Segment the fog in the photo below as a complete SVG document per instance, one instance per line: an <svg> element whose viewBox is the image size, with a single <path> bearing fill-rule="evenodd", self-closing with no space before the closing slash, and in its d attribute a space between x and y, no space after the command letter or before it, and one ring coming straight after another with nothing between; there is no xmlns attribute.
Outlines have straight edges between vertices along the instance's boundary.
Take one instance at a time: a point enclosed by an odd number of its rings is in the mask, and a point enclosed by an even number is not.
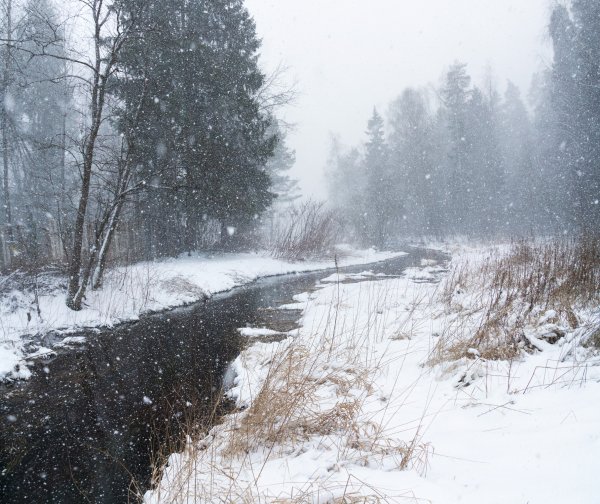
<svg viewBox="0 0 600 504"><path fill-rule="evenodd" d="M268 71L281 63L288 67L287 81L296 83L298 95L294 105L284 112L286 119L296 125L287 142L296 150L296 165L291 173L300 180L305 193L322 199L326 194L323 172L329 152L331 134L339 134L344 142L352 144L365 140L366 123L376 105L384 114L388 104L408 86L426 86L430 83L439 84L443 73L455 60L465 62L475 82L483 81L490 69L499 88L503 93L507 79L514 81L527 94L532 74L551 65L551 48L547 31L552 3L547 0L455 0L430 0L418 1L376 0L369 2L354 0L305 0L301 2L286 0L247 0L247 7L256 20L258 34L263 41L261 62Z"/></svg>

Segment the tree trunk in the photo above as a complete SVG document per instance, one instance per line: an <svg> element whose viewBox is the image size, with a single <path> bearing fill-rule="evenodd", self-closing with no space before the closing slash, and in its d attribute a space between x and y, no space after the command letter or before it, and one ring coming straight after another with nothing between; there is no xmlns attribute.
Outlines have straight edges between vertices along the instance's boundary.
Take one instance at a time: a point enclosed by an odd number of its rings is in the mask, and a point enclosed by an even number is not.
<svg viewBox="0 0 600 504"><path fill-rule="evenodd" d="M82 252L84 232L85 216L89 199L89 194L92 166L92 161L86 153L86 158L84 162L82 186L79 204L74 229L73 245L69 270L69 279L67 299L66 303L68 307L76 311L80 310L85 288L80 282L80 273L82 258L81 256Z"/></svg>
<svg viewBox="0 0 600 504"><path fill-rule="evenodd" d="M89 134L84 148L83 174L81 191L74 229L73 245L69 270L69 281L66 305L74 311L80 310L87 285L87 277L85 282L81 282L82 250L83 246L85 219L89 198L95 146L102 120L102 116L106 86L106 75L100 75L101 58L100 53L100 26L96 28L96 72L94 78L92 92L92 121Z"/></svg>
<svg viewBox="0 0 600 504"><path fill-rule="evenodd" d="M96 264L92 278L92 288L95 290L101 287L107 259L110 248L119 220L123 202L119 202L112 213L109 225L101 247L100 247Z"/></svg>
<svg viewBox="0 0 600 504"><path fill-rule="evenodd" d="M14 233L12 223L12 217L9 182L9 138L8 140L9 118L8 101L7 97L10 85L11 61L12 27L12 0L7 0L7 24L6 45L4 65L4 75L2 81L2 140L3 162L3 195L5 214L6 238L8 242L8 247L9 255L8 260L10 264L12 257L12 248L14 245Z"/></svg>
<svg viewBox="0 0 600 504"><path fill-rule="evenodd" d="M63 202L66 198L66 134L67 114L66 105L62 115L62 124L60 146L61 153L60 160L60 171L59 175L60 191L60 195L57 199L57 224L59 232L59 236L64 256L67 263L70 263L70 259L71 255L68 246L69 240L70 242L69 234L65 229L64 223L65 221L65 212L63 206ZM65 82L64 93L64 103L67 104L68 89Z"/></svg>

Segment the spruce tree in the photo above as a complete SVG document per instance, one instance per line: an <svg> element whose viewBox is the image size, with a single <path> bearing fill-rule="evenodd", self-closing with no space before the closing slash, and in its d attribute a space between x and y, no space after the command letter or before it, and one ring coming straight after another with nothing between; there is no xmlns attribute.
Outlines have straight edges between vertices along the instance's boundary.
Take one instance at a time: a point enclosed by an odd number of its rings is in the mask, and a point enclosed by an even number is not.
<svg viewBox="0 0 600 504"><path fill-rule="evenodd" d="M406 220L405 230L413 234L438 234L438 201L434 184L438 184L438 172L435 161L436 157L433 132L434 121L428 109L426 99L423 93L413 89L406 89L399 98L391 104L389 114L391 131L389 139L393 176L392 183L397 194L402 195Z"/></svg>
<svg viewBox="0 0 600 504"><path fill-rule="evenodd" d="M300 190L298 186L298 181L290 176L288 172L295 165L295 152L288 147L286 141L286 134L282 127L275 118L271 118L271 126L269 130L269 134L275 136L277 142L272 156L267 163L266 168L270 178L271 184L271 191L276 197L275 202L278 207L289 205L300 197Z"/></svg>
<svg viewBox="0 0 600 504"><path fill-rule="evenodd" d="M391 205L397 206L396 199L400 198L400 194L394 194L390 186L389 157L388 147L385 140L383 119L375 108L366 129L367 141L365 147L364 168L367 182L366 193L367 232L371 243L378 247L383 247L390 232L390 218L392 214Z"/></svg>
<svg viewBox="0 0 600 504"><path fill-rule="evenodd" d="M349 238L362 245L367 246L371 244L368 234L367 218L369 214L368 203L366 199L367 185L367 174L364 169L362 157L358 149L354 148L346 152L342 147L338 139L334 136L332 139L327 171L328 177L329 201L332 206L345 222Z"/></svg>
<svg viewBox="0 0 600 504"><path fill-rule="evenodd" d="M574 76L577 90L575 111L578 128L578 158L576 175L578 199L577 203L580 225L585 228L596 231L600 228L600 71L600 3L594 0L574 0L572 7L576 33L574 43L577 71Z"/></svg>
<svg viewBox="0 0 600 504"><path fill-rule="evenodd" d="M23 184L28 190L20 192L15 200L15 211L21 223L18 234L21 242L20 248L28 264L40 264L48 254L49 238L46 231L54 221L62 222L67 214L72 218L72 213L65 208L66 199L65 188L68 176L65 172L64 139L71 98L71 93L65 81L67 69L64 61L58 58L44 56L30 57L38 52L40 46L52 44L53 54L64 56L64 42L53 5L47 0L29 0L24 10L24 16L17 31L19 68L17 109L20 120L18 126L19 147L27 153L20 162Z"/></svg>
<svg viewBox="0 0 600 504"><path fill-rule="evenodd" d="M541 209L541 193L544 189L544 180L534 163L533 126L519 89L515 84L509 81L507 87L501 109L501 142L502 154L506 171L506 189L505 214L507 227L512 231L529 232L539 225L538 219Z"/></svg>
<svg viewBox="0 0 600 504"><path fill-rule="evenodd" d="M468 206L464 209L467 217L462 224L462 231L473 234L489 236L497 233L504 219L505 180L503 159L501 154L499 134L498 97L494 91L485 96L481 90L475 87L471 92L467 106L465 136L464 144L467 150L467 156L464 173L469 178L463 196Z"/></svg>
<svg viewBox="0 0 600 504"><path fill-rule="evenodd" d="M556 155L564 170L564 178L570 190L572 220L580 229L597 230L600 223L600 34L600 6L598 2L587 0L574 0L572 7L572 17L566 7L558 6L553 12L550 25L550 31L554 48L554 61L552 71L552 102L556 110Z"/></svg>
<svg viewBox="0 0 600 504"><path fill-rule="evenodd" d="M150 0L144 15L135 25L140 34L127 46L122 59L122 75L116 91L125 104L120 122L122 130L143 88L148 89L148 98L143 105L139 125L136 129L137 160L140 167L139 175L152 180L147 195L139 205L138 219L148 239L147 250L148 255L172 254L196 248L203 219L216 219L221 223L223 240L230 243L229 229L241 230L269 206L273 198L270 190L270 179L265 166L276 144L276 137L268 133L270 119L261 112L256 96L265 80L257 65L257 53L260 43L256 35L254 23L240 0L165 2ZM135 10L135 4L141 0L121 0L131 13Z"/></svg>
<svg viewBox="0 0 600 504"><path fill-rule="evenodd" d="M473 197L470 186L474 175L469 172L467 134L467 105L471 95L470 84L471 80L466 71L466 65L461 63L455 63L447 73L444 86L441 95L443 103L443 118L447 125L448 137L447 181L444 197L444 205L448 222L448 228L455 232L463 232L467 224L468 215L473 206Z"/></svg>

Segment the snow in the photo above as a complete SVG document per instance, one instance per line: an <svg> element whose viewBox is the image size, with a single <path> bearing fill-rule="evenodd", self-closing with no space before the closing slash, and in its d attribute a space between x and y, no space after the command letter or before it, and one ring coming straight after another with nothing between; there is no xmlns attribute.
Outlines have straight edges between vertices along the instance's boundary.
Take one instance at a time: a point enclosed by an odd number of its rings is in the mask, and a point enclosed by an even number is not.
<svg viewBox="0 0 600 504"><path fill-rule="evenodd" d="M531 325L525 329L539 350L508 360L483 360L475 347L459 360L432 362L433 350L447 328L456 318L456 311L441 301L440 289L447 274L444 268L428 262L398 278L365 278L351 283L319 282L317 291L301 296L301 327L285 340L271 343L256 342L232 363L228 372L229 393L239 408L196 444L190 441L185 452L171 455L158 487L145 495L145 504L241 501L246 502L395 502L489 504L515 503L546 504L572 502L587 504L598 503L597 462L600 452L600 361L596 354L579 346L586 324L552 344L541 338L553 313L542 313L539 326ZM454 262L477 263L502 249L464 249L455 251ZM468 307L471 299L484 294L465 291L460 302Z"/></svg>
<svg viewBox="0 0 600 504"><path fill-rule="evenodd" d="M15 379L26 379L30 377L31 373L21 362L21 354L22 350L19 344L14 342L8 342L0 345L0 377L8 375L8 374Z"/></svg>
<svg viewBox="0 0 600 504"><path fill-rule="evenodd" d="M238 330L242 336L253 338L265 336L271 336L281 334L280 332L276 331L266 328L254 328L247 327L243 328L239 328Z"/></svg>
<svg viewBox="0 0 600 504"><path fill-rule="evenodd" d="M84 344L86 342L87 338L82 336L70 336L72 337L67 337L63 338L63 340L53 346L57 347L71 347Z"/></svg>
<svg viewBox="0 0 600 504"><path fill-rule="evenodd" d="M143 262L131 266L117 268L107 273L103 288L88 292L82 311L74 312L65 306L64 278L53 279L55 286L39 296L39 316L33 294L14 291L0 297L0 379L21 379L29 376L26 366L27 355L24 349L27 342L33 340L35 336L54 331L70 333L83 329L114 325L122 322L136 320L141 314L169 309L191 303L250 282L262 277L325 269L334 267L334 260L310 261L293 263L274 259L263 253L212 255L200 254L153 262ZM341 266L366 264L396 257L405 254L401 252L379 252L372 249L356 251L344 246L341 250L344 257L338 260ZM63 346L82 343L74 339L61 342Z"/></svg>
<svg viewBox="0 0 600 504"><path fill-rule="evenodd" d="M375 275L371 272L364 271L366 272L362 272L354 274L350 274L336 273L329 276L321 280L322 283L336 283L340 282L349 281L363 280L374 276Z"/></svg>

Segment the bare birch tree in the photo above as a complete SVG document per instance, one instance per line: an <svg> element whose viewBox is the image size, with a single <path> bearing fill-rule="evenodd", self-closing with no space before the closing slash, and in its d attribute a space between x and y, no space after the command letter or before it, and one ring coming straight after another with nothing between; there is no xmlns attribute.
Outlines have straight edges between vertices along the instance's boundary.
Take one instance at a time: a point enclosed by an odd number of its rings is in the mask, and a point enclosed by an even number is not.
<svg viewBox="0 0 600 504"><path fill-rule="evenodd" d="M84 128L80 150L80 170L81 182L73 231L73 241L69 251L68 285L66 305L73 310L80 310L88 286L91 266L82 268L86 259L83 248L86 240L85 232L93 178L98 160L98 145L100 132L109 115L107 108L108 88L111 80L118 70L117 65L119 53L130 34L133 21L131 16L124 18L118 3L104 0L78 0L83 8L84 20L91 28L91 56L87 57L74 49L64 55L53 52L52 45L45 45L39 48L38 53L32 56L47 56L65 60L74 68L74 78L84 80L89 119ZM113 227L115 218L118 214L113 212L105 225L101 225L100 237L91 241L87 264L93 263L97 253L97 248L104 233L104 226Z"/></svg>

